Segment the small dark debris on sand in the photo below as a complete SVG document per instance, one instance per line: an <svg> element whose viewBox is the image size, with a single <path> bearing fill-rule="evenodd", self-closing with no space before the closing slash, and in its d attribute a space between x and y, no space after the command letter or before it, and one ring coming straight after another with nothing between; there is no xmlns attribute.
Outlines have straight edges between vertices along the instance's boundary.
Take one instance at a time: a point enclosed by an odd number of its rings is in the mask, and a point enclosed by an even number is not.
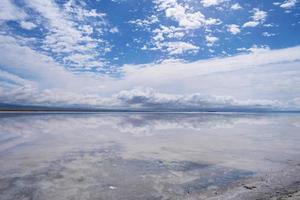
<svg viewBox="0 0 300 200"><path fill-rule="evenodd" d="M244 185L243 187L249 190L252 190L256 188L256 186L252 186Z"/></svg>

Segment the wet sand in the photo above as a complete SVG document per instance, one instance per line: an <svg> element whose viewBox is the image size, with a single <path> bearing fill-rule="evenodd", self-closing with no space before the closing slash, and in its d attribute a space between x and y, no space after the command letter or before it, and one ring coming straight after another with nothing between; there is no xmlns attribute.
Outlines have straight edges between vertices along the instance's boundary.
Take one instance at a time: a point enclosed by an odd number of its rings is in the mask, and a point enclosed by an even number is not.
<svg viewBox="0 0 300 200"><path fill-rule="evenodd" d="M191 114L155 113L73 114L15 114L0 114L0 200L30 199L55 200L74 199L86 200L93 199L233 199L299 199L300 183L300 115L294 114L207 114L195 113Z"/></svg>

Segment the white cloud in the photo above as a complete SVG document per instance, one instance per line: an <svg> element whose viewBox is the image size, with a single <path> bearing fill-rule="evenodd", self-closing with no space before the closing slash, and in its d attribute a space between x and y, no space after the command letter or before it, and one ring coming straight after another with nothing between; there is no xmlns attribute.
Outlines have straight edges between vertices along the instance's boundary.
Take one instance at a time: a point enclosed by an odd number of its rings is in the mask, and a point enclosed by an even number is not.
<svg viewBox="0 0 300 200"><path fill-rule="evenodd" d="M0 98L1 102L20 104L27 104L57 106L75 105L80 106L102 106L100 105L111 106L116 104L112 100L114 99L106 99L97 95L81 94L60 89L42 89L29 85L17 87L16 88L7 90L0 90Z"/></svg>
<svg viewBox="0 0 300 200"><path fill-rule="evenodd" d="M9 83L9 86L14 86L14 85L18 86L29 85L34 85L35 83L33 81L27 80L16 75L2 70L0 70L0 81L2 86L4 86L5 82L6 84Z"/></svg>
<svg viewBox="0 0 300 200"><path fill-rule="evenodd" d="M166 39L167 38L174 38L181 39L185 34L185 30L181 28L177 28L173 26L165 26L161 25L160 28L154 29L153 31L154 35L153 39L157 41L162 41Z"/></svg>
<svg viewBox="0 0 300 200"><path fill-rule="evenodd" d="M141 87L150 87L156 90L169 92L178 94L183 93L194 93L211 94L221 96L232 96L237 99L245 98L246 99L267 99L288 98L292 99L300 95L300 88L291 87L291 86L300 84L299 60L300 56L298 52L300 47L280 50L270 50L265 46L253 46L248 50L256 53L225 58L213 59L188 63L177 62L147 65L137 66L125 66L124 71L125 75L122 84L124 89L129 89L137 85Z"/></svg>
<svg viewBox="0 0 300 200"><path fill-rule="evenodd" d="M26 13L16 6L9 0L1 0L0 3L0 21L3 20L21 20L25 18L26 17Z"/></svg>
<svg viewBox="0 0 300 200"><path fill-rule="evenodd" d="M38 84L38 87L43 88L59 88L72 91L82 91L89 90L86 88L95 88L94 84L98 85L96 88L101 86L101 84L95 82L95 79L87 76L83 75L78 76L65 69L65 67L56 63L53 59L45 55L39 53L33 50L28 47L21 45L15 38L8 36L4 36L0 35L0 65L7 67L8 72L13 71L15 75L23 79L30 77L30 79ZM36 87L36 85L31 85L32 87Z"/></svg>
<svg viewBox="0 0 300 200"><path fill-rule="evenodd" d="M146 45L142 45L144 46L140 49L143 50L148 50L148 47Z"/></svg>
<svg viewBox="0 0 300 200"><path fill-rule="evenodd" d="M178 25L187 29L197 29L204 26L209 25L215 25L220 23L220 20L211 18L207 19L205 17L200 11L193 11L193 10L190 6L186 5L182 5L175 0L156 0L155 2L158 6L159 10L163 10L165 12L165 16L174 20L178 22Z"/></svg>
<svg viewBox="0 0 300 200"><path fill-rule="evenodd" d="M222 24L222 21L219 19L211 18L206 19L206 23L205 21L206 25L218 25Z"/></svg>
<svg viewBox="0 0 300 200"><path fill-rule="evenodd" d="M262 35L265 37L271 37L276 35L277 34L267 32L263 32Z"/></svg>
<svg viewBox="0 0 300 200"><path fill-rule="evenodd" d="M96 37L91 37L94 30L98 30L105 25L103 22L103 18L105 14L96 12L94 9L90 10L86 9L79 4L77 4L73 1L69 1L62 7L60 7L53 1L25 0L27 6L38 12L47 21L44 21L44 26L48 29L46 37L42 41L42 46L43 50L53 53L55 57L61 58L61 62L68 65L69 68L84 70L84 69L99 68L103 66L105 62L100 58L106 53L105 49L110 46L106 42ZM72 60L73 57L67 55L77 53L79 53L88 56L92 55L94 57L87 60L83 63L79 63L75 60Z"/></svg>
<svg viewBox="0 0 300 200"><path fill-rule="evenodd" d="M31 30L37 27L37 25L31 22L26 21L22 21L21 20L20 25L23 29Z"/></svg>
<svg viewBox="0 0 300 200"><path fill-rule="evenodd" d="M240 48L239 48L236 50L243 52L250 52L254 54L264 53L270 51L270 50L269 46L265 45L257 45L255 44L253 45L249 48L244 48L246 47Z"/></svg>
<svg viewBox="0 0 300 200"><path fill-rule="evenodd" d="M231 25L227 25L227 31L234 35L235 35L241 32L239 26L235 24L229 24Z"/></svg>
<svg viewBox="0 0 300 200"><path fill-rule="evenodd" d="M38 88L27 86L23 86L9 91L4 91L0 89L0 98L1 102L41 105L70 106L92 106L95 108L113 108L118 109L122 108L129 109L127 108L138 109L148 109L153 111L158 110L172 110L176 111L185 110L212 110L216 111L233 110L242 110L242 111L254 109L255 110L260 109L291 110L300 108L299 99L295 98L285 102L276 100L259 99L253 100L249 99L245 100L239 100L229 96L204 95L199 93L195 93L186 95L162 93L156 91L150 88L138 88L130 90L124 90L117 93L108 98L105 98L98 95L79 95L75 93L54 89L38 90Z"/></svg>
<svg viewBox="0 0 300 200"><path fill-rule="evenodd" d="M265 24L262 26L266 27L270 28L268 27L273 27L277 25L271 24Z"/></svg>
<svg viewBox="0 0 300 200"><path fill-rule="evenodd" d="M260 24L259 23L259 22L254 21L250 21L245 23L244 22L243 27L255 27Z"/></svg>
<svg viewBox="0 0 300 200"><path fill-rule="evenodd" d="M252 10L253 14L252 17L251 15L252 21L249 21L243 24L243 27L255 27L260 24L263 24L265 21L267 17L267 12L257 9L259 8L255 8Z"/></svg>
<svg viewBox="0 0 300 200"><path fill-rule="evenodd" d="M289 108L291 100L299 98L300 88L292 86L300 84L299 59L300 61L299 47L279 50L270 50L265 46L254 46L249 49L253 53L224 58L217 58L188 63L176 60L159 64L137 65L126 65L122 67L122 79L115 79L104 76L100 77L81 74L74 74L64 69L64 67L55 63L52 59L28 48L20 45L14 38L7 36L0 36L0 64L7 67L0 72L0 79L9 80L14 86L1 84L0 89L1 102L20 103L28 103L54 105L89 105L109 107L147 107L155 109L168 108L173 109L180 108L184 109L189 108L222 108L237 107L242 109L280 107ZM170 52L182 51L186 48L198 49L182 43L174 45L170 43ZM131 90L138 85L142 89L136 90ZM292 102L295 109L297 100Z"/></svg>
<svg viewBox="0 0 300 200"><path fill-rule="evenodd" d="M120 30L116 27L114 27L110 29L109 32L112 33L118 33L119 31Z"/></svg>
<svg viewBox="0 0 300 200"><path fill-rule="evenodd" d="M189 36L193 36L195 30L200 28L204 28L208 30L210 26L216 26L222 24L222 21L219 19L210 17L206 18L200 11L191 5L191 2L186 1L168 0L155 0L156 9L157 13L143 20L139 19L129 21L129 23L134 24L152 33L152 37L149 44L147 44L148 50L159 50L163 52L168 52L169 55L175 55L186 52L196 52L200 48L190 43L194 40L185 40ZM150 25L166 21L160 17L165 17L177 23L171 25L169 24L162 23L158 26L150 26Z"/></svg>
<svg viewBox="0 0 300 200"><path fill-rule="evenodd" d="M233 10L238 10L242 9L241 5L238 3L236 3L232 5L231 8Z"/></svg>
<svg viewBox="0 0 300 200"><path fill-rule="evenodd" d="M282 8L286 9L290 9L294 7L296 5L297 1L298 0L286 0L279 6Z"/></svg>
<svg viewBox="0 0 300 200"><path fill-rule="evenodd" d="M203 14L202 13L198 11L198 12L191 13L187 12L186 8L178 4L177 3L174 7L170 7L165 10L166 17L172 18L173 19L179 23L179 27L180 26L191 29L200 28L198 27L204 26L205 22L205 18Z"/></svg>
<svg viewBox="0 0 300 200"><path fill-rule="evenodd" d="M149 28L149 26L158 22L159 22L159 20L157 16L156 15L152 15L150 16L149 16L145 19L140 19L132 20L128 21L128 23L133 24L137 26L142 27Z"/></svg>
<svg viewBox="0 0 300 200"><path fill-rule="evenodd" d="M257 46L259 45L254 45L247 50L253 53L257 53L255 54L259 53L268 52L270 50L269 46L263 45Z"/></svg>
<svg viewBox="0 0 300 200"><path fill-rule="evenodd" d="M89 35L93 34L94 30L94 28L92 26L88 25L81 25L83 26L79 26L79 30L82 31L83 34Z"/></svg>
<svg viewBox="0 0 300 200"><path fill-rule="evenodd" d="M234 109L265 108L269 108L278 107L278 101L259 100L253 101L249 100L245 101L239 101L227 96L213 96L203 95L198 93L187 95L175 95L155 92L152 88L148 88L144 89L135 89L127 91L122 91L114 96L124 108L130 105L131 107L142 108L156 109L161 110L161 109L166 110L171 109L175 110L186 109Z"/></svg>
<svg viewBox="0 0 300 200"><path fill-rule="evenodd" d="M154 43L155 45L154 50L158 49L164 52L166 52L170 55L175 55L184 53L189 52L197 52L199 49L199 47L187 42L176 41L168 42L164 42L164 38L162 35L158 34L154 39L158 40ZM180 31L179 33L175 33L171 35L171 36L175 38L181 37L184 35L179 35Z"/></svg>
<svg viewBox="0 0 300 200"><path fill-rule="evenodd" d="M217 42L219 39L217 37L211 36L206 36L205 38L207 42L207 46L213 46L215 42Z"/></svg>
<svg viewBox="0 0 300 200"><path fill-rule="evenodd" d="M205 7L216 6L224 2L224 0L201 0L202 5Z"/></svg>
<svg viewBox="0 0 300 200"><path fill-rule="evenodd" d="M186 30L182 28L178 27L170 26L169 27L161 25L159 28L153 30L154 35L152 39L153 39L153 43L154 47L150 49L155 50L160 50L166 52L168 52L170 56L171 55L180 54L186 52L194 52L200 49L196 46L190 43L181 41L167 41L170 40L179 40L185 36L186 32Z"/></svg>
<svg viewBox="0 0 300 200"><path fill-rule="evenodd" d="M267 12L260 10L256 8L254 9L253 10L253 14L252 19L255 21L263 22L265 21L267 16Z"/></svg>
<svg viewBox="0 0 300 200"><path fill-rule="evenodd" d="M190 43L182 42L169 42L162 44L165 45L167 49L166 49L169 53L171 55L177 54L181 54L188 51L198 51L199 47L196 46Z"/></svg>

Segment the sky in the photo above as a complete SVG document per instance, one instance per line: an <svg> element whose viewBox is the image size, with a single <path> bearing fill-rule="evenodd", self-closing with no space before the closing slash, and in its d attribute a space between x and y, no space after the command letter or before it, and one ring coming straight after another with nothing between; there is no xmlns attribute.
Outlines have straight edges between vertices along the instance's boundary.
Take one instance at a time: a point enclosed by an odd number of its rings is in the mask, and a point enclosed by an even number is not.
<svg viewBox="0 0 300 200"><path fill-rule="evenodd" d="M238 0L62 0L0 0L0 103L31 105L60 106L85 106L101 108L190 109L207 109L228 108L251 109L261 108L285 110L300 110L300 3L296 0L254 0L248 1Z"/></svg>

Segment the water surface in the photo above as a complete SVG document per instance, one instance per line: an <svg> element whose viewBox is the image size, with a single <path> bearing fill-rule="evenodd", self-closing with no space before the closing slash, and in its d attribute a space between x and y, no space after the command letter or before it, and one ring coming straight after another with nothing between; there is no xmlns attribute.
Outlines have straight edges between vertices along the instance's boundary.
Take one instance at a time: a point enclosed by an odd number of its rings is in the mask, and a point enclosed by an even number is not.
<svg viewBox="0 0 300 200"><path fill-rule="evenodd" d="M57 200L72 199L76 200L101 199L120 199L124 200L145 199L206 199L216 197L223 192L229 191L239 183L247 182L253 178L279 172L285 169L292 169L300 164L300 115L294 114L254 114L164 113L114 113L96 114L0 114L0 200L28 199Z"/></svg>

